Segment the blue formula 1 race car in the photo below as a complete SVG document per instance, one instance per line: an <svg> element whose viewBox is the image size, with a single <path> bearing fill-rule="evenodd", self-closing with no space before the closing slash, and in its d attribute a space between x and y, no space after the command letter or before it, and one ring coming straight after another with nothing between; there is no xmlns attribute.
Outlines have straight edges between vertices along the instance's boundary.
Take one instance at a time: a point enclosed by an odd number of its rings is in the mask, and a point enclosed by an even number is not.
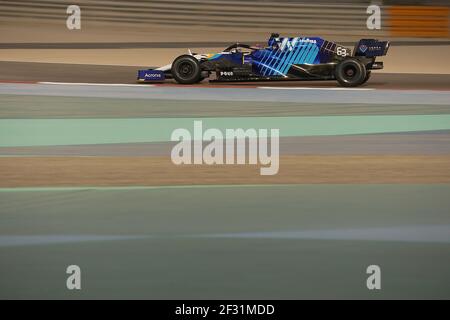
<svg viewBox="0 0 450 320"><path fill-rule="evenodd" d="M383 68L383 63L375 61L377 56L385 56L389 47L389 41L379 41L375 39L361 39L355 46L353 50L318 37L281 37L277 34L272 34L266 47L251 46L245 44L235 43L219 53L213 54L195 54L191 53L177 57L171 64L156 69L138 70L138 82L160 82L172 78L180 84L195 84L209 77L211 82L283 81L290 80L337 80L341 86L354 87L364 84L369 78L372 70Z"/></svg>

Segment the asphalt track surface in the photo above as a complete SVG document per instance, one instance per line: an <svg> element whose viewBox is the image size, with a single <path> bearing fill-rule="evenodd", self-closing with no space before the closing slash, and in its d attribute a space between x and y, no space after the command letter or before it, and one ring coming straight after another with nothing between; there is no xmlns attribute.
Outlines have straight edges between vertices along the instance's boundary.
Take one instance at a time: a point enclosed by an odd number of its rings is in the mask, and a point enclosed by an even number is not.
<svg viewBox="0 0 450 320"><path fill-rule="evenodd" d="M114 298L197 299L400 298L450 298L450 183L438 179L448 176L450 130L449 75L377 75L361 90L335 90L336 83L307 83L231 85L223 86L203 83L198 86L156 85L134 86L135 67L93 66L1 62L0 67L0 92L0 154L4 173L0 192L0 298ZM384 168L414 159L415 180L428 178L427 183L374 183L376 177L355 183L332 182L280 184L224 185L192 185L197 175L187 176L188 185L151 186L131 184L116 186L49 184L48 181L61 179L62 171L46 161L79 161L67 168L74 182L90 177L80 162L99 160L92 169L99 172L105 164L126 156L126 163L136 167L134 175L145 176L145 168L138 165L143 158L167 156L173 144L167 141L139 141L142 127L154 140L172 130L169 125L181 127L201 118L206 124L235 126L276 125L289 134L280 139L281 156L317 156L318 162L337 156L343 162L355 155L374 158ZM82 269L82 290L77 292L65 290L66 266L77 263ZM366 285L366 267L372 264L380 265L382 272L382 291L368 291ZM34 83L47 81L133 84L129 86L104 86ZM25 183L19 189L10 184L9 173L20 167L24 170L15 175ZM108 174L108 179L126 181L121 165ZM319 172L327 178L339 175L333 168ZM430 165L436 176L419 176ZM29 182L39 176L44 184L34 187ZM441 167L428 163L429 159L438 159ZM112 137L117 138L116 143L104 143ZM365 161L353 165L364 168ZM40 163L47 164L45 173Z"/></svg>
<svg viewBox="0 0 450 320"><path fill-rule="evenodd" d="M141 67L131 66L84 65L46 63L10 62L0 62L0 81L15 81L24 82L28 81L33 82L38 81L61 82L84 83L116 83L131 84L136 83L136 75L138 69L143 69L151 67L146 65ZM450 90L450 75L418 74L399 74L379 73L373 72L371 79L364 87L380 89L409 89ZM262 85L296 87L300 86L315 87L337 87L336 81L315 82L307 81L292 81L286 82L281 82L236 83L224 84L214 84L214 86L219 86L232 87L236 86L243 87L248 86L252 87ZM199 85L207 87L212 86L205 81Z"/></svg>
<svg viewBox="0 0 450 320"><path fill-rule="evenodd" d="M406 298L448 298L450 277L449 185L358 185L231 186L138 188L68 188L0 191L1 222L0 226L1 298L34 298L211 299L260 299L347 298L385 299ZM82 271L82 291L70 291L65 288L67 265L78 264ZM369 291L366 286L366 267L372 264L380 265L382 272L382 291Z"/></svg>

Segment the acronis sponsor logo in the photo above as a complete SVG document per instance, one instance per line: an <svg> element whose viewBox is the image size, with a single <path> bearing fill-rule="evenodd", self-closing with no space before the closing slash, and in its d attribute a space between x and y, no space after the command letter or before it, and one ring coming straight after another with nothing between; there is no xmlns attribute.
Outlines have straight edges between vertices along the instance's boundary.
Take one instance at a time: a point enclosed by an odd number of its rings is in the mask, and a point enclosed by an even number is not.
<svg viewBox="0 0 450 320"><path fill-rule="evenodd" d="M165 80L165 75L163 71L159 70L139 70L138 75L138 80L145 81L161 81Z"/></svg>
<svg viewBox="0 0 450 320"><path fill-rule="evenodd" d="M152 78L150 79L156 78L158 79L162 77L162 74L160 73L145 73L144 78Z"/></svg>

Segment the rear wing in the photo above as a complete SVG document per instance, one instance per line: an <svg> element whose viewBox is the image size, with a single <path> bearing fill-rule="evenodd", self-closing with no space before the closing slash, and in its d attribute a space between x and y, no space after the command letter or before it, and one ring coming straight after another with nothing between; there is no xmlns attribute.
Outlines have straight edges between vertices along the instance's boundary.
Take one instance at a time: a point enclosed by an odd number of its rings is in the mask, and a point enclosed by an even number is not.
<svg viewBox="0 0 450 320"><path fill-rule="evenodd" d="M360 56L371 57L382 56L386 55L389 48L389 41L380 41L376 39L362 39L355 45L354 52L354 56Z"/></svg>

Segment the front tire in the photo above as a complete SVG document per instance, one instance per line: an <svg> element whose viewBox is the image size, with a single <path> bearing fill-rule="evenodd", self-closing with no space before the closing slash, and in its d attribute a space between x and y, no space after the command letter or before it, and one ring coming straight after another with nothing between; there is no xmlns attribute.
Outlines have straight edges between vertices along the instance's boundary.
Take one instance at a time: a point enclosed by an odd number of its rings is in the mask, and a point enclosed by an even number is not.
<svg viewBox="0 0 450 320"><path fill-rule="evenodd" d="M190 55L182 55L175 59L172 64L171 71L173 77L178 83L183 84L193 84L201 81L201 69L199 61L194 57Z"/></svg>
<svg viewBox="0 0 450 320"><path fill-rule="evenodd" d="M366 70L365 65L358 60L354 58L348 58L343 60L336 66L335 73L335 77L341 86L348 87L354 87L358 86L362 84L366 78Z"/></svg>

